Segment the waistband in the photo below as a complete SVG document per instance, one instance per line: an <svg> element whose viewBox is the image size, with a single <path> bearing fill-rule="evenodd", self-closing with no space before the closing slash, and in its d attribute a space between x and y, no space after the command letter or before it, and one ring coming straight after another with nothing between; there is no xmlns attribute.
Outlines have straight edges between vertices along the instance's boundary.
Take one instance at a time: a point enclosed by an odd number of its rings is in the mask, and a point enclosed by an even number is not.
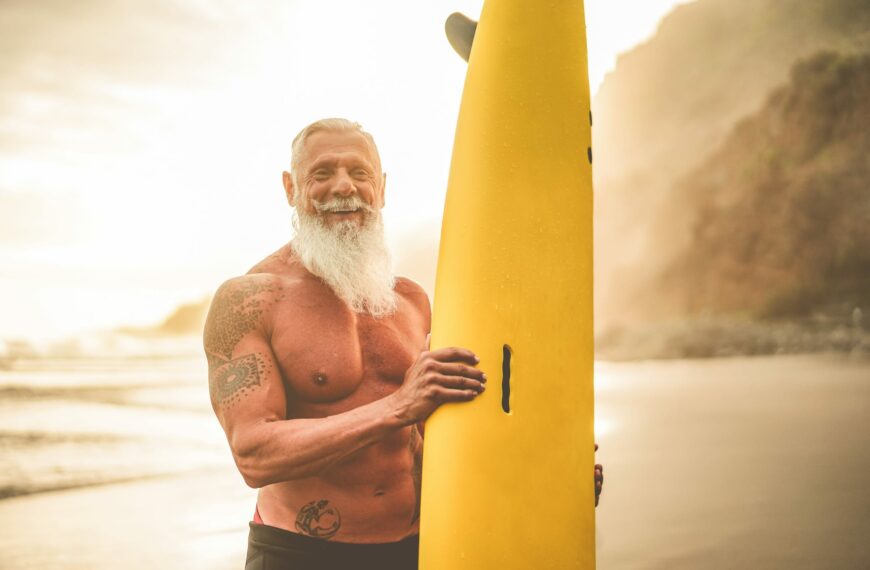
<svg viewBox="0 0 870 570"><path fill-rule="evenodd" d="M419 543L419 535L410 536L400 541L385 543L349 543L315 538L267 525L249 522L250 529L249 542L260 547L297 550L313 554L336 555L344 557L363 556L382 556L405 552L416 556Z"/></svg>

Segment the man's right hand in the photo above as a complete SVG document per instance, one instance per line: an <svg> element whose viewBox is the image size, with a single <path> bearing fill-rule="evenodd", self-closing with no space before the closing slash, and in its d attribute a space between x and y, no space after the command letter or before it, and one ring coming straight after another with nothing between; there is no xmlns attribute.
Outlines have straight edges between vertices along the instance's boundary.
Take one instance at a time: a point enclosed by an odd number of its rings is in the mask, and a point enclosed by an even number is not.
<svg viewBox="0 0 870 570"><path fill-rule="evenodd" d="M485 390L486 375L476 367L480 360L469 350L457 347L444 348L432 351L428 350L429 340L427 336L427 349L421 352L414 364L406 372L402 387L393 394L398 416L409 424L424 421L443 403L469 401L476 397Z"/></svg>

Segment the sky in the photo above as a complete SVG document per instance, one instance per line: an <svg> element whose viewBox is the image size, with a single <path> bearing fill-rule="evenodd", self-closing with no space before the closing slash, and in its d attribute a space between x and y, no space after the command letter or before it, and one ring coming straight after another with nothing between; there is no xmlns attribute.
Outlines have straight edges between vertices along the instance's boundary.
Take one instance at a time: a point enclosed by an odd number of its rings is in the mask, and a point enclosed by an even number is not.
<svg viewBox="0 0 870 570"><path fill-rule="evenodd" d="M241 274L290 238L290 214L280 182L281 171L288 168L290 140L304 125L327 115L355 119L376 136L388 178L385 226L399 267L435 266L419 245L437 240L453 136L466 65L450 48L443 34L443 21L454 10L478 18L483 0L371 0L284 0L239 2L228 0L3 0L0 9L0 339L57 337L123 325L143 326L159 322L179 304L204 298L228 277ZM683 0L585 0L591 88L594 93L620 54L652 36L661 17ZM409 274L428 285L428 275L413 275Z"/></svg>

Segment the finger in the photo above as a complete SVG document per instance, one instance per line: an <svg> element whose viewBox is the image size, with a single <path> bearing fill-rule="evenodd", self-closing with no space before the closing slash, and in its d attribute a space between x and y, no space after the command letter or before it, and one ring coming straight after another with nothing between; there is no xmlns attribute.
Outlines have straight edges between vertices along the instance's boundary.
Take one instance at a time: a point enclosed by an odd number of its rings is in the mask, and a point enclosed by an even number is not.
<svg viewBox="0 0 870 570"><path fill-rule="evenodd" d="M479 393L475 390L469 390L440 388L436 393L436 397L441 403L460 402L474 400Z"/></svg>
<svg viewBox="0 0 870 570"><path fill-rule="evenodd" d="M457 390L464 390L471 389L481 393L485 388L484 384L480 381L462 376L440 375L434 375L432 378L440 387Z"/></svg>
<svg viewBox="0 0 870 570"><path fill-rule="evenodd" d="M426 337L424 346L423 351L428 351L430 350L431 338L431 333L428 333Z"/></svg>
<svg viewBox="0 0 870 570"><path fill-rule="evenodd" d="M429 353L431 357L440 362L464 362L473 366L479 364L479 358L471 351L467 349L459 347L447 347L431 351Z"/></svg>
<svg viewBox="0 0 870 570"><path fill-rule="evenodd" d="M472 378L485 383L486 377L483 371L477 368L458 363L439 363L437 368L440 373L444 375L455 376L462 376Z"/></svg>

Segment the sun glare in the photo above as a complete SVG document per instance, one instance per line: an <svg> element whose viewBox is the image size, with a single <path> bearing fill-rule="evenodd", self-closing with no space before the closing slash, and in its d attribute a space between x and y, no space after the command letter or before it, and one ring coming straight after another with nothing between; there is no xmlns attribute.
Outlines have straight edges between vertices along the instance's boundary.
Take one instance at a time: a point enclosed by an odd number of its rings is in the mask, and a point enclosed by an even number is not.
<svg viewBox="0 0 870 570"><path fill-rule="evenodd" d="M174 305L209 294L225 279L242 272L290 238L290 214L280 183L280 172L288 167L290 138L306 123L325 116L346 116L359 121L377 137L388 177L385 223L397 260L426 257L411 268L423 282L432 270L456 119L466 65L449 48L442 29L445 17L456 10L478 18L482 0L456 0L448 2L299 2L215 7L209 4L179 6L180 13L145 12L134 20L107 4L96 12L88 38L72 25L52 20L53 40L5 83L13 113L3 119L0 185L11 190L0 198L0 215L7 229L0 231L0 257L3 267L0 337L64 334L91 328L161 321ZM591 86L595 91L618 54L649 35L673 1L586 1ZM109 40L127 30L129 46L118 51ZM104 38L96 31L110 28L114 35ZM200 44L216 48L201 52Z"/></svg>

